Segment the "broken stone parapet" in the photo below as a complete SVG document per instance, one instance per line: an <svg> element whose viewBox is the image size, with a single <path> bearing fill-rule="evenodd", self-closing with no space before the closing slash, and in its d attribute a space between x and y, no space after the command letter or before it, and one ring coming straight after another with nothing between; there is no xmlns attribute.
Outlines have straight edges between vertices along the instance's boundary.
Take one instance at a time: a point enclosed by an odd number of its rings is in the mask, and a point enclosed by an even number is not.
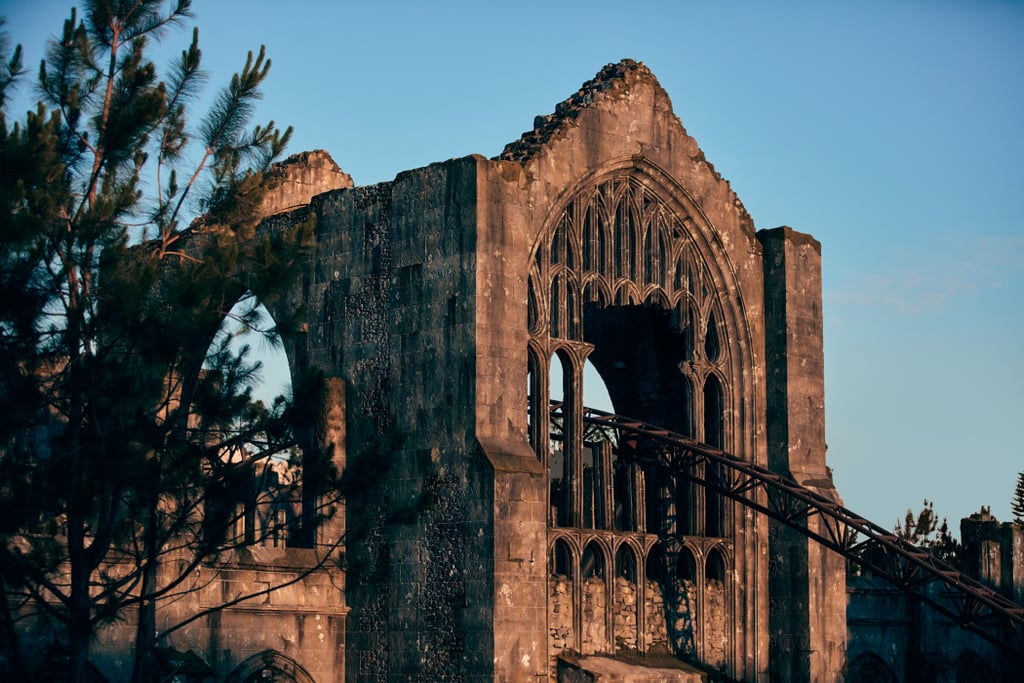
<svg viewBox="0 0 1024 683"><path fill-rule="evenodd" d="M279 163L273 165L265 174L266 191L259 212L265 217L307 205L314 196L336 189L349 189L354 186L352 178L340 168L325 150L314 150L299 153L291 156Z"/></svg>

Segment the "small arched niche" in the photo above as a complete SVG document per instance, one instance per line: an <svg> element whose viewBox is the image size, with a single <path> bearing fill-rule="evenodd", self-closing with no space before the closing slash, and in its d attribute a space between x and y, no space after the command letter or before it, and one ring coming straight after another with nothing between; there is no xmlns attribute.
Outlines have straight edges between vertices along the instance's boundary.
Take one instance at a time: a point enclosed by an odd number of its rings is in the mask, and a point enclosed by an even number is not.
<svg viewBox="0 0 1024 683"><path fill-rule="evenodd" d="M705 557L705 576L703 596L703 620L702 629L704 641L704 660L716 666L724 666L729 648L730 635L725 627L730 601L729 586L726 580L727 574L726 561L721 551L717 548L710 548Z"/></svg>
<svg viewBox="0 0 1024 683"><path fill-rule="evenodd" d="M690 656L695 655L699 624L699 603L696 558L688 546L684 545L679 549L676 561L676 580L671 600L666 604L672 639L675 652Z"/></svg>
<svg viewBox="0 0 1024 683"><path fill-rule="evenodd" d="M306 670L293 659L273 650L266 650L245 660L225 679L225 683L263 683L267 681L286 683L316 683Z"/></svg>
<svg viewBox="0 0 1024 683"><path fill-rule="evenodd" d="M608 584L608 560L602 547L595 539L585 546L581 559L581 589L582 597L580 647L582 654L608 653L608 635L606 631L609 595Z"/></svg>
<svg viewBox="0 0 1024 683"><path fill-rule="evenodd" d="M619 548L615 557L615 580L613 596L613 612L614 644L616 652L628 652L637 651L639 647L638 636L638 610L642 595L642 586L638 580L637 557L632 547L624 542Z"/></svg>
<svg viewBox="0 0 1024 683"><path fill-rule="evenodd" d="M576 562L570 545L563 539L557 539L552 546L549 559L548 594L548 621L550 653L553 657L566 648L577 648L575 627L574 629L575 573Z"/></svg>

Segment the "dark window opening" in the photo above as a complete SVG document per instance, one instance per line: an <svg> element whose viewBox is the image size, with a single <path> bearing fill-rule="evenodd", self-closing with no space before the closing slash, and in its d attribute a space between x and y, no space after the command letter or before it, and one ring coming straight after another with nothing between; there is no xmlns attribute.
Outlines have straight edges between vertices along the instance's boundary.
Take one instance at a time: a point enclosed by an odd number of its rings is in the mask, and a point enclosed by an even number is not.
<svg viewBox="0 0 1024 683"><path fill-rule="evenodd" d="M566 527L571 525L571 499L570 478L572 470L572 462L566 451L564 435L557 435L549 439L548 463L550 492L549 498L551 507L550 522L553 526ZM556 353L550 360L549 375L549 392L551 401L563 402L567 393L567 383L571 377L568 360Z"/></svg>
<svg viewBox="0 0 1024 683"><path fill-rule="evenodd" d="M724 405L722 387L715 375L709 375L705 381L704 390L704 441L715 448L724 448L724 418L723 411ZM713 486L721 481L723 474L721 466L713 462L708 462L705 467L705 479L711 486L705 487L705 535L719 537L724 536L725 522L725 506L723 496L714 490Z"/></svg>
<svg viewBox="0 0 1024 683"><path fill-rule="evenodd" d="M708 554L706 559L705 574L706 578L710 581L725 581L725 562L720 552L713 548Z"/></svg>
<svg viewBox="0 0 1024 683"><path fill-rule="evenodd" d="M612 463L614 482L613 508L614 522L614 529L618 531L636 531L635 509L636 505L635 471L634 467L621 461L615 453Z"/></svg>
<svg viewBox="0 0 1024 683"><path fill-rule="evenodd" d="M719 359L721 351L717 322L714 312L709 315L705 335L705 342L704 346L705 358L710 362L714 363Z"/></svg>
<svg viewBox="0 0 1024 683"><path fill-rule="evenodd" d="M594 542L590 542L585 548L582 556L581 565L581 575L584 580L595 577L604 579L605 575L605 563L604 554L600 547Z"/></svg>

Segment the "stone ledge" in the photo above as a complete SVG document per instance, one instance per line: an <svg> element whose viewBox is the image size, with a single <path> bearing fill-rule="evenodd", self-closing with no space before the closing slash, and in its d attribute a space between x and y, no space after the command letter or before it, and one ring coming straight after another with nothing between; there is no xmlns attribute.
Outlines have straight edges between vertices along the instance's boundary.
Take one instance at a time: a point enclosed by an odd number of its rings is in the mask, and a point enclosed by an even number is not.
<svg viewBox="0 0 1024 683"><path fill-rule="evenodd" d="M513 473L544 474L543 466L532 449L523 441L511 438L491 437L477 437L480 448L489 461L496 472Z"/></svg>

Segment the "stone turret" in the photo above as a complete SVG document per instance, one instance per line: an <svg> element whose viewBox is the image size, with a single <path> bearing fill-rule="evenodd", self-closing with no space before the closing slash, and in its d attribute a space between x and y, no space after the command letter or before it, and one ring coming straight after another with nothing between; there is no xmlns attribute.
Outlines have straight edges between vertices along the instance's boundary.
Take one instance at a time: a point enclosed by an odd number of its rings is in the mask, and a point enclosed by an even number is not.
<svg viewBox="0 0 1024 683"><path fill-rule="evenodd" d="M1024 602L1024 528L1015 522L999 523L986 507L981 511L961 520L961 537L963 546L962 567L967 574L989 585L1017 602Z"/></svg>

